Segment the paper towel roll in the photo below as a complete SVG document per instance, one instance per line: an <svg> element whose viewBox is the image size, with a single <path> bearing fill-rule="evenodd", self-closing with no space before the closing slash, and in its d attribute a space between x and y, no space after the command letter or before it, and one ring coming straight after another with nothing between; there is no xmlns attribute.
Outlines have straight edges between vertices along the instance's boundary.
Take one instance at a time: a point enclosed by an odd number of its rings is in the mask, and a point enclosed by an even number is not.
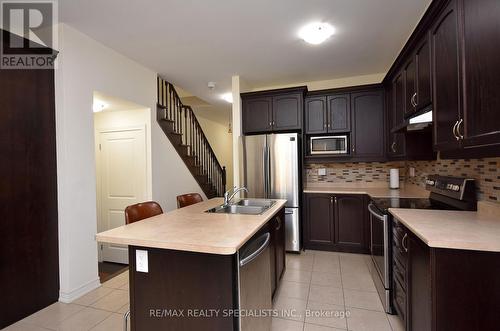
<svg viewBox="0 0 500 331"><path fill-rule="evenodd" d="M399 187L399 169L390 169L390 188L393 189L398 189Z"/></svg>

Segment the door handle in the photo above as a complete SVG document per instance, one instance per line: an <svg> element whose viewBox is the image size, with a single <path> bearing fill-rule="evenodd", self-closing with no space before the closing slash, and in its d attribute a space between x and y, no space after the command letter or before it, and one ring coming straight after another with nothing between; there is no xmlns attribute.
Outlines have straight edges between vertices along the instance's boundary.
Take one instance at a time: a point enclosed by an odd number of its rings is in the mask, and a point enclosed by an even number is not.
<svg viewBox="0 0 500 331"><path fill-rule="evenodd" d="M459 121L460 120L457 120L454 125L452 129L453 134L456 140L459 140L460 138L457 133L458 132L456 132Z"/></svg>
<svg viewBox="0 0 500 331"><path fill-rule="evenodd" d="M395 145L396 147L396 142L394 141L391 146L391 150L395 153L396 152Z"/></svg>
<svg viewBox="0 0 500 331"><path fill-rule="evenodd" d="M461 126L463 123L464 122L462 118L461 118L458 123L457 126L456 130L457 134L459 137L459 138L463 140L464 138L464 136L461 132L460 134L461 129L460 131Z"/></svg>
<svg viewBox="0 0 500 331"><path fill-rule="evenodd" d="M415 92L411 99L411 104L414 106L412 107L417 107L417 100L416 102L417 93Z"/></svg>
<svg viewBox="0 0 500 331"><path fill-rule="evenodd" d="M402 246L406 253L407 251L408 253L408 249L406 243L405 245L408 235L406 232L403 238L402 237L401 244Z"/></svg>
<svg viewBox="0 0 500 331"><path fill-rule="evenodd" d="M276 231L280 229L281 227L282 222L280 217L278 215L276 218L277 223L277 227L275 229Z"/></svg>

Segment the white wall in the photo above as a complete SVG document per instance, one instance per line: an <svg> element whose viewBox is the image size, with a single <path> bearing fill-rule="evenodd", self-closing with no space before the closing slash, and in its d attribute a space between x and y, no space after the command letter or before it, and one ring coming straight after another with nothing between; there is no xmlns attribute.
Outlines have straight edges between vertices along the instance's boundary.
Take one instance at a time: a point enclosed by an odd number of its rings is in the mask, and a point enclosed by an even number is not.
<svg viewBox="0 0 500 331"><path fill-rule="evenodd" d="M197 115L197 118L218 160L222 166L226 166L226 176L227 180L226 185L226 190L233 186L233 166L232 133L228 133L228 123L223 123L209 119L205 117Z"/></svg>
<svg viewBox="0 0 500 331"><path fill-rule="evenodd" d="M93 116L92 107L93 91L97 91L133 102L151 109L152 123L151 137L152 145L152 191L153 199L158 201L166 211L176 208L175 195L191 191L201 193L201 190L164 134L156 123L155 113L156 107L156 73L110 49L67 25L61 24L59 28L59 45L58 68L56 72L56 124L57 146L59 234L60 294L60 301L69 302L99 285L97 267L97 249L95 237L97 227L96 216L96 183Z"/></svg>

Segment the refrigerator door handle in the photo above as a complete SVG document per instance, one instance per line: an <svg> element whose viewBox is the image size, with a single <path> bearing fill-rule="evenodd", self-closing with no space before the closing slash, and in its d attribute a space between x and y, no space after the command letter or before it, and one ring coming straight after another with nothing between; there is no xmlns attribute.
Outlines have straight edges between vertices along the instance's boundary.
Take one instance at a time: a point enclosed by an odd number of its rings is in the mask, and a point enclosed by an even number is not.
<svg viewBox="0 0 500 331"><path fill-rule="evenodd" d="M267 190L266 193L266 197L267 199L271 198L271 173L270 165L271 161L270 148L268 144L266 142L266 148L265 146L266 154L266 161L265 159L266 164L265 173Z"/></svg>
<svg viewBox="0 0 500 331"><path fill-rule="evenodd" d="M268 187L267 172L266 163L267 165L267 149L265 144L262 151L263 154L262 163L263 161L262 166L264 177L264 194L267 198Z"/></svg>

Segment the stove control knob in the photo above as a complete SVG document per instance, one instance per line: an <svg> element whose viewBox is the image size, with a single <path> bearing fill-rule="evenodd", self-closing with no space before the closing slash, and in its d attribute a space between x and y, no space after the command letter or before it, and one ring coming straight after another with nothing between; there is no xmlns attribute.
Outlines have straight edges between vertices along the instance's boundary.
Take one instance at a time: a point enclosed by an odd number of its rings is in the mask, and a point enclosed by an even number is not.
<svg viewBox="0 0 500 331"><path fill-rule="evenodd" d="M453 185L452 190L456 192L460 191L460 186L458 185Z"/></svg>
<svg viewBox="0 0 500 331"><path fill-rule="evenodd" d="M427 179L426 182L427 185L434 186L435 182L435 181Z"/></svg>
<svg viewBox="0 0 500 331"><path fill-rule="evenodd" d="M450 184L447 184L446 187L448 190L453 190L454 185Z"/></svg>

